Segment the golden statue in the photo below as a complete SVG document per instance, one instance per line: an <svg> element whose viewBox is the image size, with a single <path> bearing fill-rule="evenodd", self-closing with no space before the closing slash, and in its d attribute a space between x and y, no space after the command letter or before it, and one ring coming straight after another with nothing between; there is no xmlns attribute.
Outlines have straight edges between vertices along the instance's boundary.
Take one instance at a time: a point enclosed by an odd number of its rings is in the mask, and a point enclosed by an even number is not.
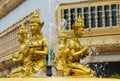
<svg viewBox="0 0 120 81"><path fill-rule="evenodd" d="M26 48L26 44L28 39L28 35L25 28L23 24L22 24L20 28L19 27L18 36L18 41L20 42L21 46L20 45L19 55L14 54L13 57L12 61L13 60L15 62L19 61L20 62L24 61L23 60L24 52Z"/></svg>
<svg viewBox="0 0 120 81"><path fill-rule="evenodd" d="M18 54L13 54L12 62L13 61L14 62L21 63L23 65L24 64L25 54L26 52L25 51L27 47L27 45L26 45L28 41L28 35L26 30L23 24L22 24L20 28L19 27L18 36L18 40L20 43L21 44L20 49ZM15 71L12 71L8 77L23 77L20 75L23 75L23 66L19 66Z"/></svg>
<svg viewBox="0 0 120 81"><path fill-rule="evenodd" d="M40 71L45 72L46 72L46 57L48 54L48 50L46 38L44 37L43 36L41 32L41 30L44 24L44 22L40 22L39 17L34 11L34 14L32 18L31 19L29 25L30 23L30 29L32 37L30 38L29 43L29 48L30 56L29 57L32 62L33 66L32 66L34 70L35 75L38 71L42 70Z"/></svg>
<svg viewBox="0 0 120 81"><path fill-rule="evenodd" d="M32 18L31 18L29 22L31 34L31 37L28 39L27 39L23 37L19 37L25 34L21 33L18 33L19 40L21 44L21 50L19 54L19 58L14 55L13 56L13 61L21 60L23 65L18 68L13 72L11 73L9 77L19 77L23 78L28 77L36 77L39 71L46 72L46 57L48 53L48 48L46 42L46 38L44 38L41 32L41 30L44 24L44 22L40 22L39 17L36 13L35 11L34 14ZM24 42L25 43L21 43L22 39ZM19 31L22 31L20 30L24 28L22 28L21 27ZM28 41L25 41L26 40Z"/></svg>
<svg viewBox="0 0 120 81"><path fill-rule="evenodd" d="M85 77L89 77L94 76L94 71L89 68L86 66L82 64L80 64L80 59L84 59L87 55L88 57L88 47L86 46L83 47L78 40L78 38L82 36L84 32L83 29L84 31L84 27L83 20L81 18L77 18L76 21L76 23L72 26L73 28L73 32L74 30L75 37L71 38L68 43L68 44L66 43L67 41L66 33L65 32L61 32L60 34L60 38L58 39L61 39L59 44L60 48L58 52L57 60L56 60L57 62L56 67L60 76L76 76Z"/></svg>
<svg viewBox="0 0 120 81"><path fill-rule="evenodd" d="M80 64L80 59L84 59L87 55L88 57L88 46L81 46L81 45L78 39L79 38L83 35L84 31L84 24L82 18L81 19L80 17L76 19L76 23L72 26L75 36L75 37L71 39L68 45L68 47L70 51L68 52L70 52L68 56L68 68L70 68L69 75L70 76L74 76L89 77L94 76L94 71L87 67L86 65Z"/></svg>
<svg viewBox="0 0 120 81"><path fill-rule="evenodd" d="M58 75L61 76L67 76L68 72L67 74L67 69L68 69L66 65L67 61L66 61L69 51L69 49L67 47L67 35L64 29L64 27L62 27L61 31L58 37L59 39L59 44L58 55L56 59L56 67L58 71Z"/></svg>

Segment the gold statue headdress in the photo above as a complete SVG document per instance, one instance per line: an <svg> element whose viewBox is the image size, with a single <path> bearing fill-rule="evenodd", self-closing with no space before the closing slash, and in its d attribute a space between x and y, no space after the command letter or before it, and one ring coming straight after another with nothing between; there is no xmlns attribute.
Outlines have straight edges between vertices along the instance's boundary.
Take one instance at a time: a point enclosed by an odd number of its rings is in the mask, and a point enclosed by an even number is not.
<svg viewBox="0 0 120 81"><path fill-rule="evenodd" d="M85 27L84 26L83 19L79 16L76 20L75 24L72 26L73 30L77 30L77 29Z"/></svg>
<svg viewBox="0 0 120 81"><path fill-rule="evenodd" d="M30 23L39 23L41 26L41 28L44 24L44 22L40 22L39 16L38 16L36 11L34 11L33 15L29 22Z"/></svg>
<svg viewBox="0 0 120 81"><path fill-rule="evenodd" d="M64 26L62 26L61 30L58 36L60 38L64 38L62 37L66 38L67 37L67 33L65 31Z"/></svg>

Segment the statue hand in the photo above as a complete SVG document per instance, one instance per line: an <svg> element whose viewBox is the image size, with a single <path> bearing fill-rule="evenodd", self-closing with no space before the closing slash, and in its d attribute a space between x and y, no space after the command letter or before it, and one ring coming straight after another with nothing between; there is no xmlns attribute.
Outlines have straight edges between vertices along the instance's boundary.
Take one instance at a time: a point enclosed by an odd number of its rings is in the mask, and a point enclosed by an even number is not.
<svg viewBox="0 0 120 81"><path fill-rule="evenodd" d="M86 45L84 48L84 52L86 56L89 54L88 51L88 47Z"/></svg>
<svg viewBox="0 0 120 81"><path fill-rule="evenodd" d="M36 54L34 49L32 48L30 48L30 54L31 54L33 59L37 58L38 56L38 54Z"/></svg>
<svg viewBox="0 0 120 81"><path fill-rule="evenodd" d="M83 54L79 57L82 59L89 55L88 51L88 47L86 45L83 49Z"/></svg>

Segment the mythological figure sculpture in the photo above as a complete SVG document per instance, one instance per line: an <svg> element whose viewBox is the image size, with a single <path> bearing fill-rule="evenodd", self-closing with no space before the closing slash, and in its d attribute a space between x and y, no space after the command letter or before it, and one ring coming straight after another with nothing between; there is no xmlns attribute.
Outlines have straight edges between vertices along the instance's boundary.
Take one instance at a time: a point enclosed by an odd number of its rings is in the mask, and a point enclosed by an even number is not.
<svg viewBox="0 0 120 81"><path fill-rule="evenodd" d="M67 61L66 61L69 51L69 49L67 47L67 35L64 29L64 27L62 27L61 31L58 37L59 39L59 46L58 55L56 61L56 67L58 71L59 76L67 76L68 72L67 74L67 69L68 69L66 65Z"/></svg>
<svg viewBox="0 0 120 81"><path fill-rule="evenodd" d="M79 76L83 77L81 76L85 77L89 77L94 76L94 71L87 67L86 65L80 64L80 59L84 59L88 54L88 47L86 46L83 47L83 45L82 47L78 39L79 38L83 35L84 31L84 24L82 18L77 18L76 21L76 23L72 26L75 36L74 38L70 40L69 44L69 48L70 52L68 58L68 68L71 68L70 73L69 75L72 76Z"/></svg>
<svg viewBox="0 0 120 81"><path fill-rule="evenodd" d="M23 24L22 24L20 28L19 27L18 36L18 40L20 43L21 44L20 49L18 54L13 54L13 59L12 57L13 62L18 62L22 64L23 65L24 65L24 63L26 55L25 56L26 52L25 51L27 47L28 37L27 31L26 30ZM22 77L24 72L23 67L24 66L19 66L15 71L12 71L8 77Z"/></svg>
<svg viewBox="0 0 120 81"><path fill-rule="evenodd" d="M29 24L30 25L31 37L29 39L22 37L21 38L19 37L19 40L21 44L21 49L19 55L19 57L15 57L17 56L13 55L13 61L16 61L21 60L23 64L23 65L13 72L11 73L9 77L23 77L21 78L30 77L36 77L38 72L41 70L42 72L46 72L46 57L48 53L48 50L46 42L46 38L44 38L41 32L41 30L44 24L44 22L40 22L39 17L36 13L35 11L34 14L32 18L30 19ZM22 33L18 33L18 36L21 36L25 34ZM21 43L21 41L23 41L26 43ZM25 28L20 28L20 29L24 29L25 32ZM25 39L28 41L23 40ZM22 30L18 30L20 31Z"/></svg>
<svg viewBox="0 0 120 81"><path fill-rule="evenodd" d="M31 35L28 39L28 35L24 26L23 24L19 29L18 34L18 39L20 43L21 44L20 49L18 54L14 54L12 60L15 62L19 62L23 64L14 71L10 73L9 77L18 77L22 78L31 77L36 77L39 71L46 72L46 57L48 54L48 49L46 39L47 38L43 37L41 30L44 24L44 22L40 22L39 17L36 13L35 11L34 14L32 18L30 19L29 23ZM78 38L79 38L83 35L84 31L84 26L83 21L81 18L77 18L76 21L76 23L72 26L74 33L75 36L67 40L67 34L64 29L64 27L62 27L60 33L58 37L59 39L59 44L58 55L56 58L55 66L58 71L59 76L74 76L89 77L94 76L94 71L89 68L86 66L82 64L80 64L80 59L82 59L88 56L88 47L86 46L82 46L79 41Z"/></svg>
<svg viewBox="0 0 120 81"><path fill-rule="evenodd" d="M30 29L32 36L29 41L29 46L30 56L29 57L32 62L33 66L32 67L34 68L34 72L36 72L35 75L39 70L43 70L41 71L46 72L46 57L48 53L48 50L46 38L44 37L43 36L41 32L41 30L44 24L44 22L40 22L38 15L37 16L34 12L34 15L30 21Z"/></svg>
<svg viewBox="0 0 120 81"><path fill-rule="evenodd" d="M63 76L74 76L89 77L94 76L94 71L89 68L86 66L82 64L80 64L80 59L81 59L85 58L88 54L88 47L86 46L82 46L79 41L78 38L79 38L83 35L84 31L83 33L84 29L83 30L84 26L83 21L81 18L77 18L76 21L76 23L72 26L75 36L76 37L72 37L69 41L67 45L66 41L67 43L67 39L65 33L63 36L62 35L60 39L62 39L60 44L58 45L61 46L61 47L58 52L57 63L58 63L56 67L59 73L60 72L62 72L58 75ZM68 48L67 46L68 44Z"/></svg>

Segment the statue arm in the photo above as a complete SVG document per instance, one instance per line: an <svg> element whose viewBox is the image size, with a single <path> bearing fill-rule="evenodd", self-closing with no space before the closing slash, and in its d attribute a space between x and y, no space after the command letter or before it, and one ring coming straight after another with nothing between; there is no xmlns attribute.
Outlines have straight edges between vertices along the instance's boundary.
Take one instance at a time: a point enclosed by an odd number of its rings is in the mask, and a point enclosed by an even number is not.
<svg viewBox="0 0 120 81"><path fill-rule="evenodd" d="M44 55L48 55L48 49L47 45L46 38L44 38L40 41L44 41L42 42L43 50L34 50L32 51L36 54Z"/></svg>
<svg viewBox="0 0 120 81"><path fill-rule="evenodd" d="M59 60L62 54L66 55L69 51L69 49L61 49L63 50L59 50L58 53L57 60Z"/></svg>
<svg viewBox="0 0 120 81"><path fill-rule="evenodd" d="M85 53L84 52L88 50L88 47L86 45L84 48L77 52L76 53L73 49L72 51L72 55L75 57L78 56L82 55L81 56Z"/></svg>
<svg viewBox="0 0 120 81"><path fill-rule="evenodd" d="M48 48L46 47L45 46L43 51L39 51L35 50L34 52L35 54L46 55L48 54Z"/></svg>
<svg viewBox="0 0 120 81"><path fill-rule="evenodd" d="M13 55L13 57L12 61L15 62L19 62L23 61L23 57L24 57L22 53L19 53L19 57L16 57L16 55Z"/></svg>
<svg viewBox="0 0 120 81"><path fill-rule="evenodd" d="M15 54L13 55L13 59L11 59L15 62L19 61L23 61L24 57L24 53L26 46L25 45L21 45L20 50L18 54L19 55Z"/></svg>

